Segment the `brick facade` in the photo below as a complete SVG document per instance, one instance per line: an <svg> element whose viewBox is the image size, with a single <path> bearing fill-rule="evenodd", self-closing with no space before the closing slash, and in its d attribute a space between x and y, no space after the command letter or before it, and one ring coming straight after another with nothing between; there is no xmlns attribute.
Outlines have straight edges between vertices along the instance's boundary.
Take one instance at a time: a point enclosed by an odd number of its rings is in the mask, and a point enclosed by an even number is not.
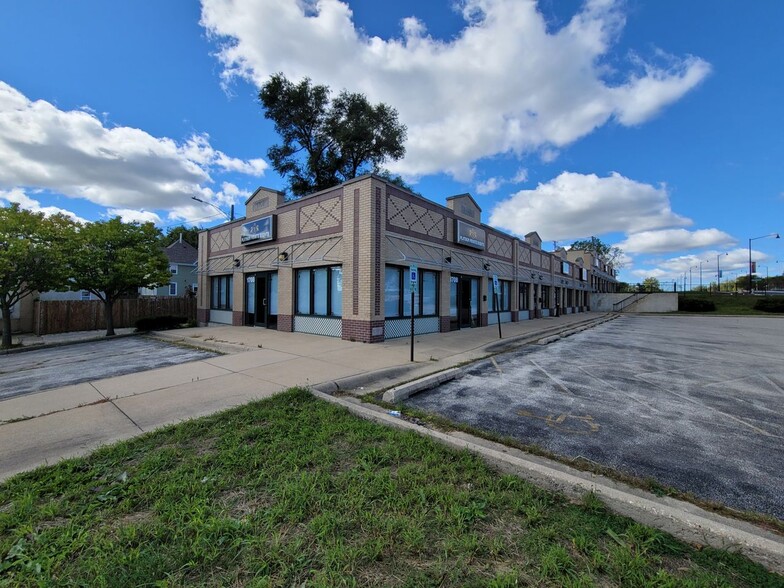
<svg viewBox="0 0 784 588"><path fill-rule="evenodd" d="M560 288L560 305L563 309L567 289L574 307L589 304L587 295L596 282L593 278L594 260L568 257L565 251L543 252L539 235L530 232L523 241L481 223L481 210L468 193L448 198L446 207L425 199L373 175L365 175L319 193L288 202L281 192L260 188L246 203L248 217L199 233L199 280L197 317L200 323L230 319L228 314L210 316L210 277L233 275L233 311L230 316L232 325L244 325L247 278L254 275L277 275L277 330L293 332L297 305L296 270L333 266L342 267L341 280L330 288L340 288L342 308L334 312L339 318L342 339L372 343L385 340L385 267L417 265L420 271L437 272L438 318L423 322L425 328L448 332L456 318L450 316L451 293L458 277L478 280L477 322L481 327L488 324L488 292L493 276L512 283L511 320L520 321L519 284L528 283L526 304L533 319L537 307L555 308L555 288ZM241 243L243 224L263 215L275 215L277 232L271 240ZM297 321L297 329L315 333L330 317L312 316ZM480 245L458 241L457 218L483 241ZM613 276L611 267L601 266L603 289ZM539 304L536 298L544 285L550 288L548 299Z"/></svg>
<svg viewBox="0 0 784 588"><path fill-rule="evenodd" d="M342 339L367 343L375 343L384 341L384 320L367 321L347 319L342 319ZM373 334L374 328L378 334Z"/></svg>

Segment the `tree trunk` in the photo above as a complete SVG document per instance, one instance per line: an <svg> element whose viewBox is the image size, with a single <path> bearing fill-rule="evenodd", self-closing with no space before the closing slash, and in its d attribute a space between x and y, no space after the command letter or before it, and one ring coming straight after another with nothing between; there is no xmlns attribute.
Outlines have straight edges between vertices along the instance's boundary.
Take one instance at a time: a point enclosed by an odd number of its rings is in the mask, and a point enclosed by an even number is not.
<svg viewBox="0 0 784 588"><path fill-rule="evenodd" d="M2 312L2 343L0 347L4 349L8 349L12 346L11 323L11 311L10 306L3 303L1 306Z"/></svg>
<svg viewBox="0 0 784 588"><path fill-rule="evenodd" d="M115 334L113 320L113 308L114 300L107 297L104 303L106 325L107 329L106 332L106 336L114 336Z"/></svg>

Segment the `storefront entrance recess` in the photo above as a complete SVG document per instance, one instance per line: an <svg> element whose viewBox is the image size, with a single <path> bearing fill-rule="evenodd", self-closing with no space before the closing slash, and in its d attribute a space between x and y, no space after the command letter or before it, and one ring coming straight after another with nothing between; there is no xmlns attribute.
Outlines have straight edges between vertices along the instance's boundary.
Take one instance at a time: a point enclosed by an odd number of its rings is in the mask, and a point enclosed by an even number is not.
<svg viewBox="0 0 784 588"><path fill-rule="evenodd" d="M465 328L471 328L479 325L479 279L475 277L459 275L453 274L450 278L450 329L455 330Z"/></svg>
<svg viewBox="0 0 784 588"><path fill-rule="evenodd" d="M277 292L278 288L276 272L264 272L253 274L246 274L246 280L245 325L256 326L277 329Z"/></svg>

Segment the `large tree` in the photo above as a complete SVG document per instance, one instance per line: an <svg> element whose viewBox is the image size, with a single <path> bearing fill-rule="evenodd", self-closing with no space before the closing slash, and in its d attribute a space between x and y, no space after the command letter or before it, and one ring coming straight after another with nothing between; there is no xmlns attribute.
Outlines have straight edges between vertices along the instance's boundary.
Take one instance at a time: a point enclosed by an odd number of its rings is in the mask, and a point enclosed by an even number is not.
<svg viewBox="0 0 784 588"><path fill-rule="evenodd" d="M0 208L0 310L2 314L2 348L11 347L11 308L24 297L36 291L43 291L67 287L68 274L65 261L73 241L73 221L62 215L47 216L19 208L19 204L12 204L8 207Z"/></svg>
<svg viewBox="0 0 784 588"><path fill-rule="evenodd" d="M161 232L151 223L124 223L118 216L110 220L88 223L79 229L77 241L79 245L71 259L71 290L88 290L104 302L107 336L114 335L113 312L114 301L124 296L135 295L141 287L154 288L170 282L169 263L161 248Z"/></svg>
<svg viewBox="0 0 784 588"><path fill-rule="evenodd" d="M322 85L313 85L308 77L295 84L279 73L272 76L262 87L259 96L266 118L272 121L283 142L268 149L268 157L274 169L282 175L288 177L290 191L297 196L329 188L363 173L380 168L384 161L401 159L405 153L406 127L400 123L395 109L383 103L372 106L364 95L344 90L331 102L329 87Z"/></svg>
<svg viewBox="0 0 784 588"><path fill-rule="evenodd" d="M660 281L654 277L646 277L642 283L642 287L645 292L654 293L662 292Z"/></svg>
<svg viewBox="0 0 784 588"><path fill-rule="evenodd" d="M573 243L570 247L571 250L585 251L593 253L600 259L606 263L613 265L614 268L619 269L621 260L624 253L620 248L606 244L596 237L593 236L588 239L578 240Z"/></svg>
<svg viewBox="0 0 784 588"><path fill-rule="evenodd" d="M166 247L178 241L182 235L182 240L188 243L198 249L198 235L202 229L198 227L186 227L183 225L178 225L168 229L166 233L162 238L161 242L163 247Z"/></svg>

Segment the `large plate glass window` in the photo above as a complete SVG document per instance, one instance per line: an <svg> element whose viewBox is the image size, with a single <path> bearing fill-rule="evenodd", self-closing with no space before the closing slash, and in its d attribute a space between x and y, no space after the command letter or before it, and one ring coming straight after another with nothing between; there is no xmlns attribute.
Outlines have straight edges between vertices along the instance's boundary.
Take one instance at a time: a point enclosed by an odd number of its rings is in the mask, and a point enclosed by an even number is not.
<svg viewBox="0 0 784 588"><path fill-rule="evenodd" d="M233 276L229 275L215 276L211 278L211 293L210 308L214 310L232 310L233 286Z"/></svg>
<svg viewBox="0 0 784 588"><path fill-rule="evenodd" d="M491 299L491 311L494 312L499 311L506 312L511 310L511 287L512 283L509 281L499 280L499 290L497 298L495 295L494 286L492 281L490 281Z"/></svg>
<svg viewBox="0 0 784 588"><path fill-rule="evenodd" d="M393 266L386 266L385 271L385 317L390 318L411 317L411 298L409 282L408 268ZM436 316L438 312L438 272L427 270L419 269L417 274L418 284L418 290L414 296L414 316Z"/></svg>
<svg viewBox="0 0 784 588"><path fill-rule="evenodd" d="M301 269L296 271L296 284L297 290L296 297L297 303L296 314L301 315L328 316L338 317L342 316L342 268L338 266ZM277 298L274 303L277 307Z"/></svg>

